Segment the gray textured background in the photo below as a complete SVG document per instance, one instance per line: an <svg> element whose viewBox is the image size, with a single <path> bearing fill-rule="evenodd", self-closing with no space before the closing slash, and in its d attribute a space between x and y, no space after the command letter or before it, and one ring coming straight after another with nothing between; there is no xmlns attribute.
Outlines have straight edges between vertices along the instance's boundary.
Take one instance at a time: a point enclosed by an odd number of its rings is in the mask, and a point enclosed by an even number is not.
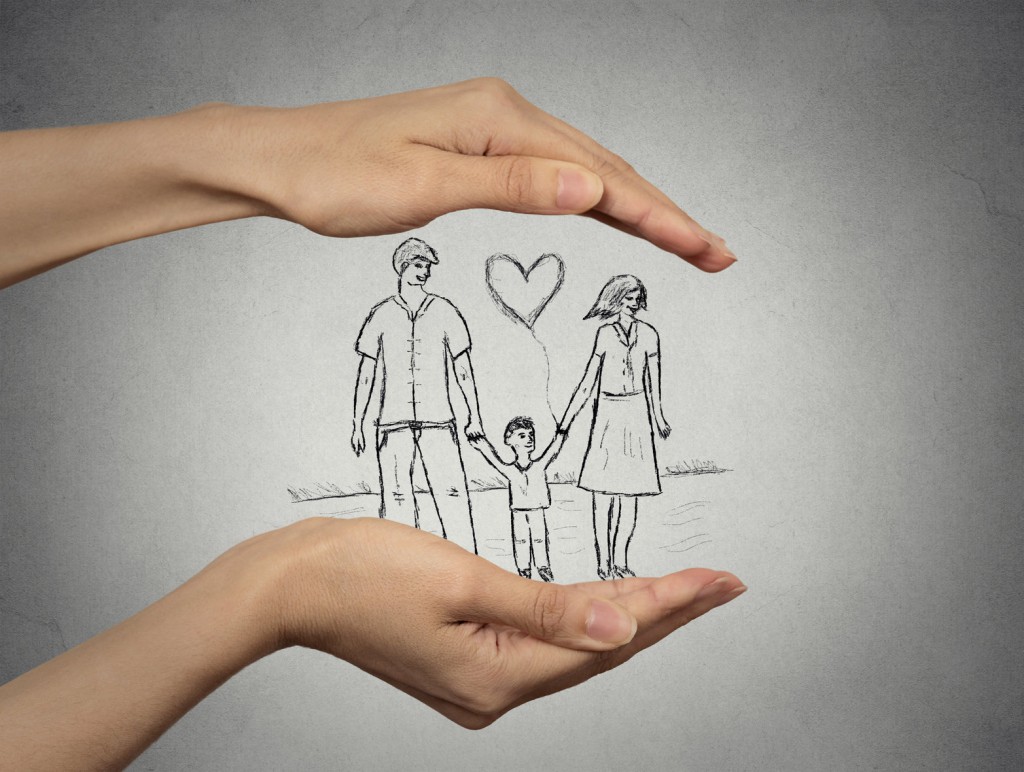
<svg viewBox="0 0 1024 772"><path fill-rule="evenodd" d="M139 769L495 768L500 769L1003 769L1024 764L1022 549L1022 233L1024 16L1018 3L806 2L661 3L331 2L3 2L0 6L0 117L4 130L164 114L208 99L284 105L393 92L485 74L502 75L533 101L605 142L731 243L742 262L711 278L593 222L463 212L422 230L443 258L432 288L457 300L472 324L489 426L507 378L496 349L504 327L471 277L491 252L564 255L570 278L537 330L561 339L555 389L566 398L592 332L579 318L608 273L629 269L652 286L650 318L665 340L671 456L711 458L737 471L694 483L693 495L707 500L712 542L694 553L665 554L638 534L637 563L652 571L698 563L733 570L752 587L746 596L607 676L516 711L480 734L461 730L399 692L321 654L293 650L265 660L232 681L171 730L136 764ZM0 678L10 678L141 608L241 538L312 513L288 502L287 485L361 474L347 446L354 334L369 302L392 289L386 264L396 238L331 241L269 219L219 225L108 249L1 293ZM581 555L561 576L581 579L589 566Z"/></svg>

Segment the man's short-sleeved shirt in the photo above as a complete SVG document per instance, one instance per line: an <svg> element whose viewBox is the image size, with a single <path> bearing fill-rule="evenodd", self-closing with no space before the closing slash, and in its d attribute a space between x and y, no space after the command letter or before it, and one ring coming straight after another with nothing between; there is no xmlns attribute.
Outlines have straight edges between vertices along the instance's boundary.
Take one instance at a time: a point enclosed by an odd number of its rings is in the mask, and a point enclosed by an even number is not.
<svg viewBox="0 0 1024 772"><path fill-rule="evenodd" d="M392 296L373 308L360 331L356 344L358 354L377 360L377 377L383 379L381 412L377 422L381 428L396 427L412 423L441 424L454 420L448 389L448 362L470 349L471 341L465 321L454 305L445 298L428 294L419 309L414 312L400 296Z"/></svg>
<svg viewBox="0 0 1024 772"><path fill-rule="evenodd" d="M595 344L595 353L602 358L599 389L602 393L619 395L637 393L644 390L644 378L648 357L659 355L659 338L655 328L641 320L635 320L628 332L617 322L601 326L598 331Z"/></svg>

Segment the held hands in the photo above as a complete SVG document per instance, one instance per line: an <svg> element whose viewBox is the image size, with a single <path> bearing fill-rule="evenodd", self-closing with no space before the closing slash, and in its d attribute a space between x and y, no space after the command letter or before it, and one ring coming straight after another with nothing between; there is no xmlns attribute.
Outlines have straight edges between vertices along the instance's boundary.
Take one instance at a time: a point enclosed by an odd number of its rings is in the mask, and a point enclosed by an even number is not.
<svg viewBox="0 0 1024 772"><path fill-rule="evenodd" d="M471 418L468 422L465 428L466 437L471 443L475 444L484 440L485 438L485 432L478 418Z"/></svg>
<svg viewBox="0 0 1024 772"><path fill-rule="evenodd" d="M739 595L745 588L732 574L693 568L657 579L634 579L566 586L534 582L513 575L447 541L415 529L382 519L340 520L323 518L308 520L248 540L219 558L204 573L222 572L248 592L259 587L264 650L300 645L321 650L357 665L468 728L482 728L519 704L576 684L619 665L684 624Z"/></svg>

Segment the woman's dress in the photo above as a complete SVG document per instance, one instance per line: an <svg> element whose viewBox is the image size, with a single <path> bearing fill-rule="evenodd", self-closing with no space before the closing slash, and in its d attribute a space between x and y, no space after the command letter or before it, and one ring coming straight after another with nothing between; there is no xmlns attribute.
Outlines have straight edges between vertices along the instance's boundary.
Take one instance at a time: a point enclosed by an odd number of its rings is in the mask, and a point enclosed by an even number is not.
<svg viewBox="0 0 1024 772"><path fill-rule="evenodd" d="M650 325L636 319L627 332L618 322L602 325L597 332L594 355L601 358L590 438L584 457L578 486L596 493L639 496L661 494L661 488L654 443L654 431L646 383L648 379L648 357L660 355L657 331Z"/></svg>

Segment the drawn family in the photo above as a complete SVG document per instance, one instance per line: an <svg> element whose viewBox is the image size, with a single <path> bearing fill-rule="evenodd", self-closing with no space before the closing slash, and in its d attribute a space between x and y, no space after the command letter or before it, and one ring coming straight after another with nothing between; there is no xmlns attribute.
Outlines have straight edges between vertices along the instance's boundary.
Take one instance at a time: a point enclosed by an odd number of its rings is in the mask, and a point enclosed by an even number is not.
<svg viewBox="0 0 1024 772"><path fill-rule="evenodd" d="M419 238L409 238L396 249L391 263L399 279L397 293L372 307L354 345L360 357L355 393L352 447L358 456L367 448L366 418L371 417L380 478L380 516L420 527L413 477L418 458L446 537L475 552L477 546L467 482L452 403L453 393L460 396L469 414L465 432L468 441L508 483L514 560L519 574L553 582L546 511L552 504L547 470L558 455L576 418L589 406L592 418L577 485L591 492L598 577L608 579L635 575L628 565L628 550L637 524L638 498L662 493L653 434L667 439L671 430L662 410L659 336L654 327L636 317L648 304L644 284L633 275L614 276L606 283L584 319L600 318L592 354L550 441L539 454L534 420L522 415L511 420L504 429L503 442L513 456L507 462L484 434L470 355L471 340L464 317L448 299L426 292L425 285L439 261L435 250ZM380 396L371 413L370 402L375 391Z"/></svg>

